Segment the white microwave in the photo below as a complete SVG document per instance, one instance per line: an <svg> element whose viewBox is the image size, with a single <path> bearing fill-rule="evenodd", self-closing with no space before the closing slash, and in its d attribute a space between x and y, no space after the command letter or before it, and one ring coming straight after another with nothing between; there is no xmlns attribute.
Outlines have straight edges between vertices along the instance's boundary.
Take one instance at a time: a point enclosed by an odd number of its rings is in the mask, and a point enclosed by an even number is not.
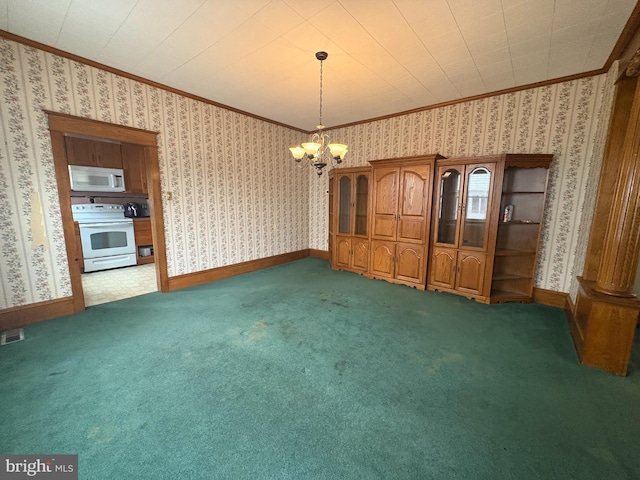
<svg viewBox="0 0 640 480"><path fill-rule="evenodd" d="M69 170L71 189L73 191L98 192L125 192L124 173L123 169L119 169L73 165L69 165Z"/></svg>

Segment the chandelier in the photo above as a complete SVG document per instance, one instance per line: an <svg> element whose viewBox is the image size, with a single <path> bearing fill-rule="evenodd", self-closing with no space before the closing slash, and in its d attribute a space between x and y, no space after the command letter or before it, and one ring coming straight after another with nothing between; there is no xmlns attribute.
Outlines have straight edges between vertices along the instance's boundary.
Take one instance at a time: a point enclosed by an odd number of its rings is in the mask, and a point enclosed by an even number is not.
<svg viewBox="0 0 640 480"><path fill-rule="evenodd" d="M320 61L320 91L319 114L319 124L315 127L319 130L311 136L310 141L294 147L291 147L290 150L297 164L301 167L308 162L311 166L315 167L318 175L322 175L324 167L329 163L335 168L344 158L347 152L347 145L343 144L331 143L328 136L323 130L325 127L322 123L322 108L323 62L328 56L327 52L320 51L315 54L316 58Z"/></svg>

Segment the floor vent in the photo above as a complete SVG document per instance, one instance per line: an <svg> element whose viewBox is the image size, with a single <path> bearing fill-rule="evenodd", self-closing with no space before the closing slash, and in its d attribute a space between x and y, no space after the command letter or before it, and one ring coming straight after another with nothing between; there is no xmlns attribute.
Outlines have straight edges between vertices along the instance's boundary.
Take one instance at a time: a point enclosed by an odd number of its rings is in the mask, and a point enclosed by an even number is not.
<svg viewBox="0 0 640 480"><path fill-rule="evenodd" d="M18 328L16 329L8 330L2 333L0 337L0 345L4 345L15 342L20 341L24 339L24 332L23 328Z"/></svg>

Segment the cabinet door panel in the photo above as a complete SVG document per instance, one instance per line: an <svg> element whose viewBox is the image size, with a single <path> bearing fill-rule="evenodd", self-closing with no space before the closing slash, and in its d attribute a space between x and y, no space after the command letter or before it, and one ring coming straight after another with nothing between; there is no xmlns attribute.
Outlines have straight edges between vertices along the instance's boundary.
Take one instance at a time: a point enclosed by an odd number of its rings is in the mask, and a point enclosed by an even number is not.
<svg viewBox="0 0 640 480"><path fill-rule="evenodd" d="M436 207L434 229L434 244L457 246L458 240L458 232L459 214L462 202L461 194L463 174L462 176L463 168L452 166L440 166L438 169L438 179Z"/></svg>
<svg viewBox="0 0 640 480"><path fill-rule="evenodd" d="M352 234L352 225L351 212L352 202L351 198L352 182L350 175L339 175L337 184L338 186L338 194L339 198L338 205L338 229L337 233L342 234Z"/></svg>
<svg viewBox="0 0 640 480"><path fill-rule="evenodd" d="M369 217L368 213L369 203L369 173L355 174L354 185L355 190L354 199L354 218L355 222L354 227L353 234L360 236L367 236L369 228L368 229Z"/></svg>
<svg viewBox="0 0 640 480"><path fill-rule="evenodd" d="M373 237L384 239L395 239L396 235L396 220L398 196L398 185L399 181L397 168L380 168L374 170L374 189L373 210L372 214L374 220L372 233Z"/></svg>
<svg viewBox="0 0 640 480"><path fill-rule="evenodd" d="M124 174L126 191L132 193L147 193L147 186L146 169L144 147L139 145L123 144L122 147Z"/></svg>
<svg viewBox="0 0 640 480"><path fill-rule="evenodd" d="M335 264L340 267L349 268L350 264L350 254L351 244L350 237L338 236L336 238L335 252L336 259Z"/></svg>
<svg viewBox="0 0 640 480"><path fill-rule="evenodd" d="M368 240L365 240L356 238L352 238L352 265L353 269L357 270L366 271L368 266L369 256L369 244Z"/></svg>
<svg viewBox="0 0 640 480"><path fill-rule="evenodd" d="M334 210L335 206L334 201L334 189L335 179L331 174L329 180L328 195L329 199L328 208L328 217L329 221L328 230L328 249L332 268L336 268L336 259L334 256L334 224L335 220L334 215Z"/></svg>
<svg viewBox="0 0 640 480"><path fill-rule="evenodd" d="M434 248L431 256L430 273L430 284L450 288L454 288L455 280L456 256L456 250L438 248Z"/></svg>
<svg viewBox="0 0 640 480"><path fill-rule="evenodd" d="M456 288L463 291L480 295L483 289L485 274L486 256L482 254L472 253L460 251L458 254L458 270L456 278Z"/></svg>
<svg viewBox="0 0 640 480"><path fill-rule="evenodd" d="M429 217L429 203L432 165L422 165L421 166L403 167L400 174L401 180L400 188L401 190L399 210L398 241L406 241L420 243L424 243Z"/></svg>
<svg viewBox="0 0 640 480"><path fill-rule="evenodd" d="M463 203L463 217L461 227L461 247L468 248L475 248L486 251L489 231L488 227L495 170L495 164L489 164L466 165L465 189Z"/></svg>
<svg viewBox="0 0 640 480"><path fill-rule="evenodd" d="M425 284L426 259L424 254L425 250L424 246L412 244L398 244L396 248L397 253L396 278L412 282Z"/></svg>
<svg viewBox="0 0 640 480"><path fill-rule="evenodd" d="M76 137L65 137L65 144L67 152L67 161L69 165L78 165L109 168L123 168L121 145L117 143L108 142Z"/></svg>
<svg viewBox="0 0 640 480"><path fill-rule="evenodd" d="M117 143L105 142L96 142L97 146L96 150L97 152L97 166L107 168L115 168L122 169L123 167L121 145Z"/></svg>
<svg viewBox="0 0 640 480"><path fill-rule="evenodd" d="M373 240L371 243L371 255L370 272L375 275L387 277L393 277L394 273L394 264L393 260L395 252L395 244L392 242L377 241Z"/></svg>

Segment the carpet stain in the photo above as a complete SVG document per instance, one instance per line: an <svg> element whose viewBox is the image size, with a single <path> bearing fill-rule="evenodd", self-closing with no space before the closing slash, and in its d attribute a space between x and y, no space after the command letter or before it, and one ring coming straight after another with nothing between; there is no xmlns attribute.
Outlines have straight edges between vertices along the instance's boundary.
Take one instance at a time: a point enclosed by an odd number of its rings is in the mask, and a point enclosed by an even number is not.
<svg viewBox="0 0 640 480"><path fill-rule="evenodd" d="M280 323L280 329L281 333L286 340L288 340L294 336L297 332L297 330L295 326L290 322L286 321Z"/></svg>
<svg viewBox="0 0 640 480"><path fill-rule="evenodd" d="M272 324L268 322L267 323L264 319L260 319L260 320L250 327L247 332L247 336L250 341L256 341L263 337L265 333L266 328Z"/></svg>
<svg viewBox="0 0 640 480"><path fill-rule="evenodd" d="M260 319L248 328L247 329L235 328L229 330L230 333L235 336L236 335L240 337L236 339L233 341L238 344L244 344L253 343L259 340L265 335L265 331L267 327L273 324L263 319Z"/></svg>
<svg viewBox="0 0 640 480"><path fill-rule="evenodd" d="M110 443L115 437L118 429L115 425L111 425L107 424L107 425L101 427L99 426L95 426L89 429L87 433L87 439L93 440L95 443L102 444Z"/></svg>
<svg viewBox="0 0 640 480"><path fill-rule="evenodd" d="M435 373L439 371L443 365L447 364L460 362L463 360L463 356L458 353L447 353L441 357L434 360L431 365L430 369L430 373Z"/></svg>
<svg viewBox="0 0 640 480"><path fill-rule="evenodd" d="M595 458L606 462L617 466L618 462L615 456L609 449L601 447L585 447L586 451Z"/></svg>
<svg viewBox="0 0 640 480"><path fill-rule="evenodd" d="M334 367L337 371L339 376L342 376L346 369L347 364L346 360L342 360L340 361L335 363Z"/></svg>

